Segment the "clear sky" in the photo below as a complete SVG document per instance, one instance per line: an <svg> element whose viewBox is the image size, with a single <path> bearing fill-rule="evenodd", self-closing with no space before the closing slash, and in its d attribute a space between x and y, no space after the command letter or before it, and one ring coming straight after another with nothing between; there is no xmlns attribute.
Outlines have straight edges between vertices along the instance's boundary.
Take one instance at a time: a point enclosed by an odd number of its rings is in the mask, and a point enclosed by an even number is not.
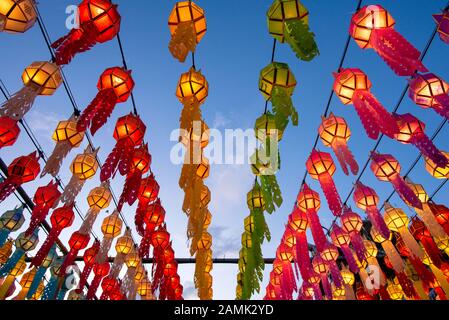
<svg viewBox="0 0 449 320"><path fill-rule="evenodd" d="M152 168L161 187L160 197L167 212L166 219L177 257L188 257L185 232L187 219L181 209L183 194L178 185L181 166L170 163L170 151L175 143L169 139L171 131L178 127L181 106L174 94L179 75L190 68L190 61L182 65L172 57L168 50L169 34L167 19L175 1L116 0L122 17L121 36L127 60L136 84L134 92L138 109L147 126L146 139L153 157ZM208 27L207 33L197 48L196 63L210 83L209 97L202 108L204 118L211 128L224 129L240 128L245 130L253 127L255 119L263 113L264 100L258 89L259 71L269 63L273 38L267 33L266 16L271 0L222 1L198 0L198 4L205 9ZM336 71L346 39L350 20L357 4L357 0L321 1L303 0L304 5L310 10L310 26L315 33L321 55L309 63L299 61L287 45L278 45L275 60L288 63L299 82L292 98L299 113L299 127L287 127L281 146L281 168L278 179L284 198L284 205L267 219L273 236L273 241L263 246L264 257L273 257L297 194L305 168L305 162L310 152L333 82L332 72ZM254 180L248 165L212 165L210 177L205 181L212 193L210 207L213 217L211 232L214 238L214 257L238 257L244 218L249 212L246 206L246 195ZM117 40L112 40L76 57L64 70L79 107L83 110L97 93L96 84L102 71L109 67L122 65ZM49 60L49 53L37 25L23 35L0 34L0 78L12 93L22 86L20 76L24 68L35 60ZM385 7L396 20L396 29L420 50L424 48L435 27L431 14L440 12L447 1L387 0L377 2ZM393 109L406 83L406 79L396 76L372 50L362 50L351 40L344 67L358 67L366 72L373 84L372 91L388 110ZM50 97L38 97L32 111L25 117L47 154L52 152L54 145L51 135L58 121L68 118L73 110L62 86L55 95ZM335 97L331 104L331 111L346 118L353 133L349 145L360 165L364 163L375 142L368 139L352 106L344 106ZM66 7L77 2L69 0L41 0L39 7L52 41L69 32L65 27ZM215 265L212 274L214 278L214 299L233 299L235 295L235 279L238 265ZM117 118L130 112L132 103L128 102L117 106L107 125L100 130L94 138L94 144L101 147L99 156L102 162L113 148L112 132ZM449 47L436 36L424 61L428 69L449 81L449 69L443 66L449 54ZM415 148L384 139L378 151L392 154L401 162L405 173L418 154ZM427 124L427 133L431 135L442 120L435 112L421 109L406 96L399 109L400 113L411 112ZM1 149L0 156L8 164L17 156L30 153L35 149L23 131L18 141L13 147ZM410 175L413 181L422 183L430 194L441 182L429 177L421 160ZM368 169L361 180L375 189L383 201L393 189L390 184L378 181ZM185 298L194 298L193 277L194 266L180 265L179 271L185 290ZM339 167L334 178L342 199L346 198L355 178L344 176ZM99 185L99 175L88 182L76 201L83 214L87 211L86 197L89 190ZM70 179L69 164L81 148L72 152L63 164L60 175L65 183ZM446 126L435 140L436 145L443 150L449 150L448 130ZM333 218L324 201L319 215L323 226L329 226ZM49 177L23 186L31 197L37 187L48 183ZM62 238L65 243L72 232L76 230L82 221L77 217L73 227L62 232ZM111 185L116 195L122 192L123 178L118 176ZM18 201L12 196L0 206L0 212L11 209ZM435 201L447 204L447 186L436 196ZM135 208L125 207L124 212L128 222L132 225ZM395 195L390 202L404 208L409 215L413 214ZM94 228L96 234L101 235L99 227L106 213L102 213ZM271 266L267 266L263 288L262 297ZM319 191L318 183L309 179L311 187ZM323 145L319 143L319 149L329 152ZM363 0L363 5L376 4Z"/></svg>

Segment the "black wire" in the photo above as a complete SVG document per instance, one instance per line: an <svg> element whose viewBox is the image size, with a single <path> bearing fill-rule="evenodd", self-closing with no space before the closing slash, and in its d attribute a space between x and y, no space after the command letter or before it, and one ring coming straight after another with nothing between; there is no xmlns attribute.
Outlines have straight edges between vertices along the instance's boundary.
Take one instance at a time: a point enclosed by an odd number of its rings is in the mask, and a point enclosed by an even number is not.
<svg viewBox="0 0 449 320"><path fill-rule="evenodd" d="M125 70L129 70L128 67L126 60L122 43L119 32L117 35L117 39L121 56L123 65L125 69ZM130 94L133 108L133 113L136 115L138 115L138 113L134 96L132 90Z"/></svg>

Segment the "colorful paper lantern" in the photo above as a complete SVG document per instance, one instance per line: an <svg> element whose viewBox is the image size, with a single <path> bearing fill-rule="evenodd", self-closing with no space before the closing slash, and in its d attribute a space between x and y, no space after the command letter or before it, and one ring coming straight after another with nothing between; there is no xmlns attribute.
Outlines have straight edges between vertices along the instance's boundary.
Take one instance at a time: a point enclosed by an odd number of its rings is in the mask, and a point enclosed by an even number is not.
<svg viewBox="0 0 449 320"><path fill-rule="evenodd" d="M75 291L79 294L83 292L83 288L87 282L89 276L95 263L96 256L99 250L100 244L99 240L95 240L93 245L90 248L86 249L83 255L83 259L84 265L80 278L79 282L78 287Z"/></svg>
<svg viewBox="0 0 449 320"><path fill-rule="evenodd" d="M428 71L420 61L420 52L404 38L401 34L394 30L395 21L392 17L389 12L379 5L369 5L363 7L352 16L349 33L359 47L363 49L372 48L388 65L398 76L412 76L416 71L425 72Z"/></svg>
<svg viewBox="0 0 449 320"><path fill-rule="evenodd" d="M449 43L449 14L447 10L443 10L441 14L434 14L433 16L434 20L437 25L437 31L441 40L446 43Z"/></svg>
<svg viewBox="0 0 449 320"><path fill-rule="evenodd" d="M23 213L24 208L22 206L11 210L7 211L0 216L0 249L6 243L11 232L15 232L21 228L25 221Z"/></svg>
<svg viewBox="0 0 449 320"><path fill-rule="evenodd" d="M429 158L425 158L425 168L427 172L435 178L438 179L445 179L449 178L449 163L445 166L439 166ZM444 151L442 151L442 154L447 158L445 159L449 159L449 153Z"/></svg>
<svg viewBox="0 0 449 320"><path fill-rule="evenodd" d="M101 226L101 230L103 234L103 239L100 246L99 250L95 258L95 263L101 265L107 261L108 253L111 247L114 238L118 237L120 234L122 229L123 223L121 219L117 210L115 210L112 214L104 218Z"/></svg>
<svg viewBox="0 0 449 320"><path fill-rule="evenodd" d="M165 210L162 206L159 199L153 203L148 205L143 213L142 219L145 225L145 230L139 248L139 255L142 257L148 257L150 253L150 246L153 232L157 227L161 226L165 219Z"/></svg>
<svg viewBox="0 0 449 320"><path fill-rule="evenodd" d="M23 33L32 28L35 23L37 18L37 14L35 8L34 9L35 4L34 0L8 0L3 2L0 8L0 31L11 33Z"/></svg>
<svg viewBox="0 0 449 320"><path fill-rule="evenodd" d="M68 64L76 54L87 51L98 43L103 43L111 40L119 33L121 18L117 10L117 6L108 0L84 0L78 5L79 23L79 27L71 30L67 35L60 38L51 45L56 52L56 64L61 65Z"/></svg>
<svg viewBox="0 0 449 320"><path fill-rule="evenodd" d="M394 118L375 97L370 90L372 85L366 74L361 69L352 68L350 69L341 69L338 73L334 73L335 79L333 89L336 94L344 105L353 104L365 130L369 138L376 140L380 133L384 134L389 137L393 137L399 130Z"/></svg>
<svg viewBox="0 0 449 320"><path fill-rule="evenodd" d="M345 206L343 209L344 212L340 219L342 225L342 229L348 233L350 238L350 241L359 261L362 262L365 260L365 252L366 250L363 243L363 240L360 233L363 227L363 222L360 216L351 210L349 207Z"/></svg>
<svg viewBox="0 0 449 320"><path fill-rule="evenodd" d="M18 125L17 126L17 121L7 116L3 116L1 117L0 118L0 149L7 146L11 146L16 142L18 137L20 133L20 129Z"/></svg>
<svg viewBox="0 0 449 320"><path fill-rule="evenodd" d="M351 241L350 235L341 228L336 224L332 228L330 235L333 244L337 247L341 249L347 262L349 267L352 272L357 273L359 272L359 269L349 245L350 245Z"/></svg>

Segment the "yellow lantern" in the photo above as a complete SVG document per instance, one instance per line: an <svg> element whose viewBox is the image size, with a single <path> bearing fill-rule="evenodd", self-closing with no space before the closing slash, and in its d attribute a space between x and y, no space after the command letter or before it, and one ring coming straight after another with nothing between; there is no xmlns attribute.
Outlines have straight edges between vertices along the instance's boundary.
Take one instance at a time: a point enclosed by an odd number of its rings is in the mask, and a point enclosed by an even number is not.
<svg viewBox="0 0 449 320"><path fill-rule="evenodd" d="M88 204L91 209L95 209L99 211L108 207L110 204L112 197L111 191L110 191L108 183L102 183L102 185L91 190L88 195L87 200Z"/></svg>
<svg viewBox="0 0 449 320"><path fill-rule="evenodd" d="M254 218L251 214L244 219L244 226L245 232L250 234L253 233L254 229Z"/></svg>
<svg viewBox="0 0 449 320"><path fill-rule="evenodd" d="M143 280L138 283L137 289L137 293L143 298L148 296L152 296L152 288L151 284L148 280L144 278Z"/></svg>
<svg viewBox="0 0 449 320"><path fill-rule="evenodd" d="M211 272L213 268L213 264L212 253L213 252L209 251L208 250L205 263L205 267L204 272L209 273Z"/></svg>
<svg viewBox="0 0 449 320"><path fill-rule="evenodd" d="M59 67L54 63L43 61L38 61L33 63L25 69L22 75L22 80L25 86L33 86L39 88L38 93L40 95L52 95L62 83L62 77L61 72Z"/></svg>
<svg viewBox="0 0 449 320"><path fill-rule="evenodd" d="M14 283L15 279L22 275L26 268L25 255L23 255L19 260L14 267L4 279L3 282L0 287L0 300L3 300L12 284Z"/></svg>
<svg viewBox="0 0 449 320"><path fill-rule="evenodd" d="M449 164L444 167L445 168L439 167L431 160L432 159L426 157L425 160L425 167L427 171L428 172L434 177L438 179L448 179L449 177ZM447 152L442 151L442 153L445 157L449 159L449 153Z"/></svg>
<svg viewBox="0 0 449 320"><path fill-rule="evenodd" d="M375 244L372 242L368 240L364 240L363 242L366 249L366 251L365 253L367 258L376 258L377 256L378 250Z"/></svg>
<svg viewBox="0 0 449 320"><path fill-rule="evenodd" d="M118 238L115 247L116 251L118 254L127 255L132 249L134 244L132 239L129 233L125 233L122 237Z"/></svg>
<svg viewBox="0 0 449 320"><path fill-rule="evenodd" d="M37 269L35 268L34 268L29 271L23 275L19 283L22 288L19 293L14 299L15 300L25 300L25 298L28 292L34 278L36 274Z"/></svg>
<svg viewBox="0 0 449 320"><path fill-rule="evenodd" d="M210 135L210 130L206 123L202 120L192 122L194 126L188 130L181 130L180 137L180 141L187 149L190 145L194 146L198 143L203 150L209 143Z"/></svg>
<svg viewBox="0 0 449 320"><path fill-rule="evenodd" d="M94 176L98 168L98 163L96 159L96 155L97 151L93 152L95 153L86 152L82 154L78 154L73 161L70 168L72 174L81 180L86 180Z"/></svg>
<svg viewBox="0 0 449 320"><path fill-rule="evenodd" d="M198 177L204 180L205 179L209 176L210 170L210 166L209 161L206 157L202 156L201 157L201 163L200 163L197 165L196 174Z"/></svg>
<svg viewBox="0 0 449 320"><path fill-rule="evenodd" d="M242 240L241 238L242 245L243 247L248 249L252 247L252 241L251 234L249 234L246 232L245 231L242 235Z"/></svg>
<svg viewBox="0 0 449 320"><path fill-rule="evenodd" d="M355 280L354 274L349 270L347 269L343 269L341 272L342 277L345 284L346 285L352 286L354 284Z"/></svg>
<svg viewBox="0 0 449 320"><path fill-rule="evenodd" d="M35 293L32 296L30 300L40 300L44 292L45 287L43 279L39 284L38 288L37 288Z"/></svg>
<svg viewBox="0 0 449 320"><path fill-rule="evenodd" d="M282 43L285 41L285 21L290 20L300 20L306 25L308 25L308 10L296 0L275 0L269 10L267 14L268 18L268 28L269 32L274 38Z"/></svg>
<svg viewBox="0 0 449 320"><path fill-rule="evenodd" d="M242 248L239 253L239 259L245 266L247 263L247 249L246 247L242 247Z"/></svg>
<svg viewBox="0 0 449 320"><path fill-rule="evenodd" d="M200 250L208 250L211 248L212 244L212 238L211 234L207 232L203 232L200 239L197 244L197 249Z"/></svg>
<svg viewBox="0 0 449 320"><path fill-rule="evenodd" d="M52 138L56 143L66 141L70 143L71 147L76 147L80 146L80 145L83 140L85 132L83 131L81 132L77 130L77 121L71 117L71 119L64 121L59 122L52 136Z"/></svg>
<svg viewBox="0 0 449 320"><path fill-rule="evenodd" d="M276 138L276 141L280 141L283 135L283 131L277 126L274 115L269 113L265 113L257 119L255 123L255 129L256 138L263 143L265 143L267 139L272 139Z"/></svg>
<svg viewBox="0 0 449 320"><path fill-rule="evenodd" d="M114 238L120 235L122 229L123 223L119 216L117 211L114 212L114 213L106 217L103 221L101 228L101 230L105 237L109 237Z"/></svg>
<svg viewBox="0 0 449 320"><path fill-rule="evenodd" d="M333 301L334 300L346 300L346 292L344 287L336 287L333 283L332 288Z"/></svg>
<svg viewBox="0 0 449 320"><path fill-rule="evenodd" d="M138 267L140 263L140 259L139 255L135 252L131 252L126 256L125 261L125 262L128 268L136 268Z"/></svg>
<svg viewBox="0 0 449 320"><path fill-rule="evenodd" d="M204 228L208 228L210 225L212 220L212 216L209 210L206 210L204 217L203 226Z"/></svg>
<svg viewBox="0 0 449 320"><path fill-rule="evenodd" d="M400 285L398 284L393 283L389 283L387 287L387 291L389 295L392 300L403 300L404 294L404 293Z"/></svg>
<svg viewBox="0 0 449 320"><path fill-rule="evenodd" d="M289 96L292 95L297 83L294 75L290 70L288 65L284 63L273 62L263 69L260 74L259 83L259 89L265 98L266 100L270 100L272 91L275 86L278 86L284 89Z"/></svg>
<svg viewBox="0 0 449 320"><path fill-rule="evenodd" d="M206 30L206 20L204 14L204 10L197 5L192 1L183 1L175 4L175 5L169 17L168 23L170 30L171 34L174 35L178 27L181 23L188 22L192 22L194 26L194 29L196 37L196 41L198 44L205 34Z"/></svg>
<svg viewBox="0 0 449 320"><path fill-rule="evenodd" d="M146 271L142 264L141 265L141 261L139 259L139 263L137 267L136 268L135 275L134 277L135 281L141 281L144 277L146 275Z"/></svg>
<svg viewBox="0 0 449 320"><path fill-rule="evenodd" d="M1 265L5 264L8 260L12 253L12 249L13 241L12 239L8 239L5 243L0 249L0 265Z"/></svg>
<svg viewBox="0 0 449 320"><path fill-rule="evenodd" d="M265 201L263 197L262 192L260 185L256 182L256 183L253 188L247 195L247 203L248 207L250 210L259 209L263 209L265 206Z"/></svg>
<svg viewBox="0 0 449 320"><path fill-rule="evenodd" d="M208 187L204 185L203 185L201 190L200 197L200 203L202 208L206 208L209 203L211 199L211 193Z"/></svg>
<svg viewBox="0 0 449 320"><path fill-rule="evenodd" d="M181 103L185 103L186 100L189 101L192 99L198 103L203 104L208 95L208 83L204 75L200 71L196 71L193 67L187 73L183 73L180 78L177 86L176 95Z"/></svg>
<svg viewBox="0 0 449 320"><path fill-rule="evenodd" d="M0 3L0 31L12 33L23 33L30 29L36 22L37 16L34 6L35 5L34 0L2 0Z"/></svg>
<svg viewBox="0 0 449 320"><path fill-rule="evenodd" d="M239 272L243 274L244 273L245 273L246 268L246 264L241 260L240 259L238 263L239 271Z"/></svg>

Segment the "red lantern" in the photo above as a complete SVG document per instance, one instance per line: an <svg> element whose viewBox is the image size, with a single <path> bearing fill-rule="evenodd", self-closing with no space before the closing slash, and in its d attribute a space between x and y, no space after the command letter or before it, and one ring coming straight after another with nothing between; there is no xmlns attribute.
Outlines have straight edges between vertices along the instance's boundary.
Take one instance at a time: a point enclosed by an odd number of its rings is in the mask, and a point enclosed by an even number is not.
<svg viewBox="0 0 449 320"><path fill-rule="evenodd" d="M20 133L20 129L17 124L17 121L10 118L10 117L6 116L2 116L1 118L0 116L0 149L7 146L12 146L16 141Z"/></svg>
<svg viewBox="0 0 449 320"><path fill-rule="evenodd" d="M52 48L56 49L56 64L61 65L68 64L77 53L85 52L98 43L103 43L113 39L119 33L121 18L117 10L117 5L111 3L110 0L84 0L78 7L79 19L79 28L71 30L69 34L59 39L52 44Z"/></svg>
<svg viewBox="0 0 449 320"><path fill-rule="evenodd" d="M322 122L319 128L319 133L321 140L325 146L328 146L332 148L339 162L341 167L346 175L349 175L348 165L354 175L358 174L359 167L353 155L349 149L347 143L351 135L351 132L345 119L341 117L336 117L332 112L326 119L324 116Z"/></svg>
<svg viewBox="0 0 449 320"><path fill-rule="evenodd" d="M373 225L380 234L386 239L390 239L390 231L385 223L385 222L377 207L378 202L379 198L376 192L371 188L365 185L358 181L355 186L353 197L355 203L358 208L365 211L369 219Z"/></svg>
<svg viewBox="0 0 449 320"><path fill-rule="evenodd" d="M89 243L90 239L90 235L88 234L84 234L78 231L75 231L71 236L69 240L70 251L69 252L66 256L60 268L59 273L60 276L64 276L66 272L66 269L74 263L75 259L78 255L79 251L86 248Z"/></svg>
<svg viewBox="0 0 449 320"><path fill-rule="evenodd" d="M437 24L437 29L440 39L444 42L449 44L449 14L448 10L444 10L441 14L434 14L432 15L436 24Z"/></svg>
<svg viewBox="0 0 449 320"><path fill-rule="evenodd" d="M143 237L145 236L145 229L143 217L147 207L149 203L153 203L158 198L159 190L159 186L153 175L151 175L141 180L141 182L138 194L138 206L136 212L135 218L135 222L136 228L138 233Z"/></svg>
<svg viewBox="0 0 449 320"><path fill-rule="evenodd" d="M438 223L442 226L446 233L447 234L449 235L449 210L446 206L429 202L429 205Z"/></svg>
<svg viewBox="0 0 449 320"><path fill-rule="evenodd" d="M400 171L401 167L399 163L392 155L388 154L380 154L373 152L371 155L371 170L380 181L386 181L391 182L397 192L404 201L405 202L417 208L422 209L422 204L417 196L410 187L400 175Z"/></svg>
<svg viewBox="0 0 449 320"><path fill-rule="evenodd" d="M108 277L105 278L104 277L101 283L102 293L100 299L101 300L107 300L115 289L120 288L120 285L116 279Z"/></svg>
<svg viewBox="0 0 449 320"><path fill-rule="evenodd" d="M417 217L413 217L411 227L410 225L410 230L414 238L421 242L421 243L429 257L432 261L435 266L440 269L442 264L444 263L439 249L432 237L429 231L423 222Z"/></svg>
<svg viewBox="0 0 449 320"><path fill-rule="evenodd" d="M74 220L73 203L54 210L50 218L52 228L45 241L35 256L32 261L33 266L39 267L60 234L62 230L71 226Z"/></svg>
<svg viewBox="0 0 449 320"><path fill-rule="evenodd" d="M402 143L407 144L412 144L416 146L425 157L433 161L437 166L442 168L446 167L449 161L443 153L439 150L436 147L430 138L424 133L425 124L417 118L411 114L407 113L402 115L394 114L394 116L397 121L399 128L399 132L394 136L396 140Z"/></svg>
<svg viewBox="0 0 449 320"><path fill-rule="evenodd" d="M356 293L357 300L374 300L374 298L366 292L362 284L357 284Z"/></svg>
<svg viewBox="0 0 449 320"><path fill-rule="evenodd" d="M177 273L177 268L178 268L176 260L171 262L167 263L164 268L164 276L168 278L175 276Z"/></svg>
<svg viewBox="0 0 449 320"><path fill-rule="evenodd" d="M108 118L112 113L116 104L127 101L135 85L130 73L132 72L119 67L113 67L105 70L102 74L97 85L99 92L94 99L82 113L77 123L77 131L86 131L90 126L92 135L93 135L105 124ZM126 134L125 130L118 132L114 132L114 138L116 134L122 135Z"/></svg>
<svg viewBox="0 0 449 320"><path fill-rule="evenodd" d="M164 221L165 217L165 211L161 204L159 199L153 203L148 205L146 209L143 213L143 221L146 227L139 248L139 255L142 257L149 257L150 245L152 241L152 235L155 229L161 225Z"/></svg>
<svg viewBox="0 0 449 320"><path fill-rule="evenodd" d="M328 266L325 261L324 261L320 255L318 255L313 258L312 263L313 268L315 272L315 273L319 275L321 279L321 283L323 287L324 291L325 294L328 299L332 299L332 290L329 281L327 273L328 271Z"/></svg>
<svg viewBox="0 0 449 320"><path fill-rule="evenodd" d="M96 239L93 245L93 246L85 250L83 257L84 265L84 267L80 277L78 288L76 291L77 293L81 293L86 283L95 262L95 259L100 247L100 242Z"/></svg>
<svg viewBox="0 0 449 320"><path fill-rule="evenodd" d="M330 234L333 244L341 249L344 255L350 269L354 273L359 273L359 268L350 247L351 239L350 235L337 225L335 224Z"/></svg>
<svg viewBox="0 0 449 320"><path fill-rule="evenodd" d="M449 120L449 84L439 77L432 73L425 74L416 74L409 82L409 97L418 105L424 108L431 108L439 114Z"/></svg>
<svg viewBox="0 0 449 320"><path fill-rule="evenodd" d="M121 175L127 175L129 172L131 163L130 158L134 148L142 143L146 129L145 125L138 116L131 114L122 117L117 120L113 137L117 142L112 152L110 153L102 167L100 176L101 181L105 181L115 174L116 169L118 168Z"/></svg>
<svg viewBox="0 0 449 320"><path fill-rule="evenodd" d="M107 261L101 264L95 263L93 267L94 277L94 278L91 283L88 290L87 294L86 299L89 300L93 299L100 284L103 278L107 276L108 275L110 270L110 265Z"/></svg>
<svg viewBox="0 0 449 320"><path fill-rule="evenodd" d="M50 209L54 206L55 202L60 198L61 193L58 189L58 185L55 181L51 180L47 186L39 187L36 191L34 196L33 201L35 205L31 214L30 224L25 234L27 235L31 235L37 226L44 221Z"/></svg>
<svg viewBox="0 0 449 320"><path fill-rule="evenodd" d="M118 207L120 211L125 202L129 204L130 206L133 205L137 198L140 187L143 174L149 171L151 163L151 156L148 151L148 147L146 144L134 150L132 154L129 166L129 172L127 175L125 185L119 201Z"/></svg>
<svg viewBox="0 0 449 320"><path fill-rule="evenodd" d="M155 249L165 249L169 246L170 242L170 236L168 232L162 229L163 230L159 230L153 233L151 237L151 243Z"/></svg>
<svg viewBox="0 0 449 320"><path fill-rule="evenodd" d="M379 5L370 5L362 8L352 16L350 28L349 32L361 49L373 48L376 52L398 76L411 76L417 71L426 72L427 70L420 60L420 52L412 45L400 34L394 30L395 22L389 12Z"/></svg>
<svg viewBox="0 0 449 320"><path fill-rule="evenodd" d="M372 85L366 74L359 69L352 68L350 69L341 69L338 73L334 74L335 80L333 89L344 105L353 104L369 138L376 140L381 132L389 137L393 137L398 132L398 128L394 118L382 105L374 96L370 91Z"/></svg>
<svg viewBox="0 0 449 320"><path fill-rule="evenodd" d="M336 216L340 216L342 213L342 202L332 178L332 176L335 172L336 168L331 156L329 153L321 152L314 149L308 159L306 163L307 169L310 176L314 179L318 180L326 197L329 207L332 213Z"/></svg>
<svg viewBox="0 0 449 320"><path fill-rule="evenodd" d="M281 264L282 268L281 281L281 285L283 294L283 298L287 300L292 300L293 291L297 291L295 277L292 267L293 256L294 257L292 248L289 248L286 244L281 244L278 248L276 252L276 258Z"/></svg>
<svg viewBox="0 0 449 320"><path fill-rule="evenodd" d="M320 255L327 265L332 277L335 287L340 288L344 285L343 279L340 271L338 266L336 262L339 256L339 253L337 247L332 244L328 243L324 250L320 252Z"/></svg>
<svg viewBox="0 0 449 320"><path fill-rule="evenodd" d="M8 177L4 181L0 183L0 203L3 201L21 185L25 183L29 182L35 179L38 175L40 170L39 159L35 151L27 156L22 156L15 159L8 167Z"/></svg>
<svg viewBox="0 0 449 320"><path fill-rule="evenodd" d="M359 261L362 262L365 260L366 249L363 243L363 240L360 234L360 232L363 227L363 222L360 216L354 212L348 207L344 206L344 214L340 218L341 223L342 225L342 229L348 233L350 237L350 240Z"/></svg>

